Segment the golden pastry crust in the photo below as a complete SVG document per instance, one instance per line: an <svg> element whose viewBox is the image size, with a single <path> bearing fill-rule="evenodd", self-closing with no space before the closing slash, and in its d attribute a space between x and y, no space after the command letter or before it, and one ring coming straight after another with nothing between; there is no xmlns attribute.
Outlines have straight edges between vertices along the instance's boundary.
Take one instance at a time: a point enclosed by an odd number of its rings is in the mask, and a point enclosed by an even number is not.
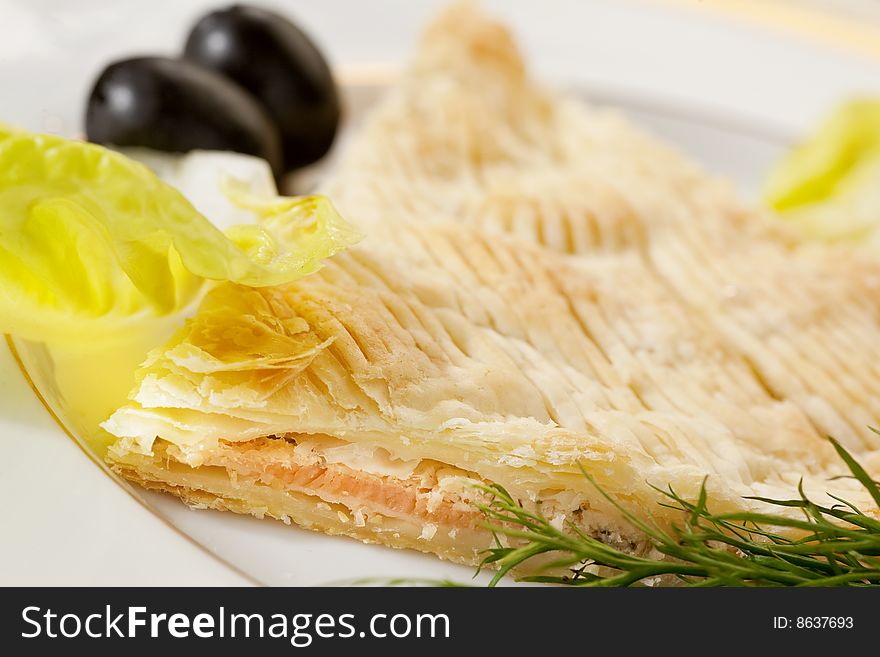
<svg viewBox="0 0 880 657"><path fill-rule="evenodd" d="M849 449L870 452L878 448L877 436L868 428L880 417L878 369L874 364L878 341L880 270L875 256L857 249L804 242L780 221L746 204L727 185L615 115L545 91L515 65L497 66L497 60L519 61L514 43L505 38L493 45L505 53L484 60L473 55L488 47L480 42L493 32L492 21L467 4L452 8L430 30L414 64L388 98L372 115L328 188L338 206L374 231L397 231L399 226L460 223L484 232L505 234L598 264L605 253L614 260L637 258L644 264L640 275L666 288L691 319L707 323L712 333L746 362L769 395L797 406L819 433L835 435Z"/></svg>
<svg viewBox="0 0 880 657"><path fill-rule="evenodd" d="M868 501L853 480L828 480L844 471L824 436L832 433L876 473L880 468L880 439L866 427L880 425L880 371L875 364L880 342L880 265L854 251L801 243L732 195L726 186L620 119L545 92L529 80L507 32L469 7L455 7L432 27L412 71L373 116L329 189L349 219L364 228L368 238L292 285L256 290L224 283L209 294L193 321L144 365L130 402L104 424L118 438L109 461L126 477L210 506L283 518L320 529L471 562L488 538L472 509L439 521L426 506L389 506L388 499L432 497L442 506L462 503L463 492L411 481L405 470L439 463L462 482L496 483L549 516L640 550L616 511L581 474L583 466L602 488L631 508L666 523L677 518L657 502L656 486L694 497L705 478L716 511L760 507L744 496L791 497L801 477L807 494L823 501L827 490L860 504ZM324 474L351 477L352 496L324 486L298 487L296 453L306 445ZM391 532L347 523L319 505L351 515L394 519Z"/></svg>

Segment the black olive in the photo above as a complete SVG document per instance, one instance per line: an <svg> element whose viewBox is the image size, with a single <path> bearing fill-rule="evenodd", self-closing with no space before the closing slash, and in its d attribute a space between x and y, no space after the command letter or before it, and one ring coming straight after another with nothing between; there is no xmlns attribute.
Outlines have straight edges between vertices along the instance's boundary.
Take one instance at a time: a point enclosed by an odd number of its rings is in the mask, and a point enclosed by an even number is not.
<svg viewBox="0 0 880 657"><path fill-rule="evenodd" d="M278 175L281 171L281 146L277 128L257 100L233 82L212 71L203 69L190 62L159 57L142 57L118 61L108 66L96 81L88 100L85 122L87 137L92 142L122 146L139 146L173 152L186 152L194 149L225 150L258 156L266 160Z"/></svg>
<svg viewBox="0 0 880 657"><path fill-rule="evenodd" d="M260 100L281 131L285 166L288 170L309 164L321 158L332 145L340 119L340 105L338 92L329 67L321 52L304 32L284 17L272 12L249 6L234 6L205 15L198 21L188 36L184 55L187 59L228 76Z"/></svg>

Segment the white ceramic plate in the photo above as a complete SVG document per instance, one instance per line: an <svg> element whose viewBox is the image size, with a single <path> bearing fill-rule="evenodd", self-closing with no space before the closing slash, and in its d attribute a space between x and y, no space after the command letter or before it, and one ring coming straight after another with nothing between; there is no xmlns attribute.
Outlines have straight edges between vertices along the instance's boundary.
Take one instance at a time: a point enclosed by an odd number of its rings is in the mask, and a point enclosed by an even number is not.
<svg viewBox="0 0 880 657"><path fill-rule="evenodd" d="M381 581L396 578L448 579L458 582L470 582L474 570L443 562L427 555L362 544L351 539L327 536L277 522L207 510L192 511L171 496L142 490L123 481L96 463L94 476L110 476L150 511L227 563L259 583L274 585L310 585L342 583L365 578ZM710 169L724 174L741 187L744 194L754 194L762 173L780 156L786 145L786 138L761 126L715 116L649 98L596 96L583 92L592 101L617 108L647 129L686 151ZM17 349L29 377L66 431L88 452L87 443L78 436L76 411L65 404L65 385L54 377L55 369L39 346L19 344ZM383 85L350 85L346 89L349 123L356 123L385 90Z"/></svg>
<svg viewBox="0 0 880 657"><path fill-rule="evenodd" d="M879 92L880 66L876 60L825 45L788 30L775 30L724 18L707 8L692 12L681 7L710 5L679 0L664 3L638 0L482 0L482 4L511 24L520 39L533 70L542 78L586 89L591 98L621 107L643 125L683 148L710 169L731 177L746 193L754 195L759 179L790 137L811 126L830 105L853 94ZM61 430L32 393L10 353L0 343L0 499L4 500L0 538L0 584L183 584L316 583L368 576L446 576L466 581L471 573L426 557L319 536L275 523L204 511L190 511L171 498L141 496L146 506L106 475ZM219 4L219 0L152 0L148 3L122 3L106 0L0 0L0 24L6 29L0 47L0 119L33 129L73 135L80 129L82 108L90 83L106 63L121 56L177 52L193 18ZM410 53L417 33L443 0L322 0L257 0L292 16L313 34L335 64L373 63L385 69L399 66ZM354 90L357 107L364 108L377 90L361 86Z"/></svg>

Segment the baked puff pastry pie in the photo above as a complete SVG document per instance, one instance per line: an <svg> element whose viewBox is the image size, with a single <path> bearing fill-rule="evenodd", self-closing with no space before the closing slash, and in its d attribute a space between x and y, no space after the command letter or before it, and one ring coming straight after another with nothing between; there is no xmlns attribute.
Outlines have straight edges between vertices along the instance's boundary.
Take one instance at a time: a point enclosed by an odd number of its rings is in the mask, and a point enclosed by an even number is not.
<svg viewBox="0 0 880 657"><path fill-rule="evenodd" d="M724 184L616 116L546 92L529 78L508 32L468 4L449 9L429 29L413 65L367 123L326 191L367 238L328 261L322 270L290 285L258 289L226 284L213 288L188 326L144 363L129 402L104 424L118 439L109 452L111 467L130 480L177 495L189 504L277 518L320 531L429 552L463 563L477 563L492 540L475 505L484 499L479 484L499 483L517 499L563 526L568 522L625 550L643 550L642 538L583 476L582 466L605 491L635 511L669 521L653 486L673 486L681 496L695 496L705 478L716 511L755 507L745 496L791 497L801 477L807 494L826 501L826 490L862 504L864 492L850 479L828 480L843 471L824 435L833 434L875 473L880 472L880 438L867 428L880 422L880 265L859 252L803 243L739 201Z"/></svg>

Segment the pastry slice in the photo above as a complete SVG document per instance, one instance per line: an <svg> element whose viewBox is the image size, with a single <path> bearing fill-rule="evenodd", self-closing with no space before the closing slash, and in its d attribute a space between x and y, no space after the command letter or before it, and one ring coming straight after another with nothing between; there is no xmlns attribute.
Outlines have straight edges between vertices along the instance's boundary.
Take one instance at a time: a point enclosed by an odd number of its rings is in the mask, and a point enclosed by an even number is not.
<svg viewBox="0 0 880 657"><path fill-rule="evenodd" d="M483 498L479 486L494 482L559 523L573 522L589 533L637 551L641 540L580 473L582 465L605 490L635 508L664 517L651 484L694 496L705 476L717 508L743 508L743 495L788 496L804 475L806 490L821 500L826 490L860 499L851 480L826 481L841 469L830 448L798 405L770 394L750 365L634 257L567 258L520 241L458 227L411 228L372 235L363 243L331 259L322 270L288 286L260 289L223 284L211 292L192 321L171 343L153 353L142 369L131 401L104 424L118 439L108 456L114 469L131 480L178 495L190 504L278 518L322 531L431 552L471 564L492 541L473 505Z"/></svg>
<svg viewBox="0 0 880 657"><path fill-rule="evenodd" d="M467 7L454 7L431 28L412 72L375 115L329 188L349 218L367 234L363 242L329 259L323 269L289 285L257 289L224 283L211 290L191 322L144 363L129 402L103 424L117 439L107 455L112 468L134 482L176 495L192 505L274 518L328 533L429 552L463 563L478 563L493 540L478 509L486 485L498 484L561 527L572 526L633 553L646 549L643 539L582 475L581 468L624 506L662 522L679 519L658 502L656 486L694 497L705 479L716 511L759 507L745 496L791 497L802 478L806 493L822 501L828 491L861 504L865 494L852 479L828 479L844 470L824 437L831 426L873 472L880 470L879 441L864 425L880 420L880 374L869 357L880 343L880 267L857 254L807 246L776 230L700 169L612 115L604 117L542 91L527 79L506 30ZM413 109L421 87L433 101ZM842 345L864 349L857 360Z"/></svg>

